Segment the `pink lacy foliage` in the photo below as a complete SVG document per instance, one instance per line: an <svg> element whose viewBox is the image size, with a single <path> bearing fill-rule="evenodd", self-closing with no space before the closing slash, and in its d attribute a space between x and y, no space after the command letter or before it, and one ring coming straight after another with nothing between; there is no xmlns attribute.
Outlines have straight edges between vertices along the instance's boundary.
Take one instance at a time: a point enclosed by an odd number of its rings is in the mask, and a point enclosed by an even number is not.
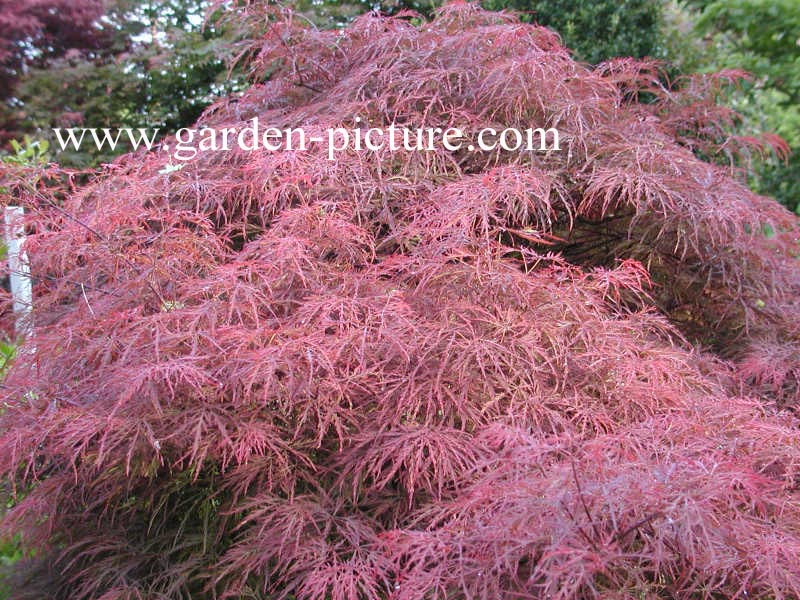
<svg viewBox="0 0 800 600"><path fill-rule="evenodd" d="M549 153L347 152L330 162L322 147L303 152L205 154L169 173L161 153L125 156L94 182L53 196L42 180L7 170L4 184L31 215L30 255L35 276L34 329L4 382L0 438L0 468L18 496L1 525L40 551L16 597L92 600L212 598L382 599L465 598L791 598L800 596L800 432L793 413L800 400L800 279L797 219L770 199L753 195L731 169L701 161L694 154L745 151L747 141L724 138L726 115L712 101L721 78L695 78L666 90L653 65L621 60L591 70L573 61L552 32L465 4L446 4L433 22L415 28L406 18L362 17L344 31L314 31L286 14L252 4L245 16L271 23L265 35L242 49L257 77L270 72L271 80L207 110L201 124L241 125L253 117L280 127L351 126L355 114L375 125L458 126L473 136L481 126L558 126L565 149Z"/></svg>

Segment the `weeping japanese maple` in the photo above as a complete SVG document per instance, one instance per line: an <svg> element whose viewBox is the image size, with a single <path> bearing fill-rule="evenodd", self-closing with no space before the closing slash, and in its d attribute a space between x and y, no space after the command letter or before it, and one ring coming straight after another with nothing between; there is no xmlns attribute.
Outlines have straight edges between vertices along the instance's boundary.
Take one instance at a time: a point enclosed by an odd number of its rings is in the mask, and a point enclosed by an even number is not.
<svg viewBox="0 0 800 600"><path fill-rule="evenodd" d="M315 31L291 15L253 3L243 14L271 25L246 49L255 83L243 96L219 102L204 114L199 125L241 127L254 117L277 127L303 127L310 138L331 127L373 126L460 127L471 141L483 127L557 127L562 150L539 152L343 151L332 162L321 144L303 151L202 153L176 169L165 152L129 154L88 185L50 196L41 179L6 177L6 198L26 204L32 225L27 248L35 278L34 328L4 381L0 466L17 498L1 525L38 553L18 566L17 597L81 599L280 598L349 600L447 598L787 598L800 596L800 433L794 413L800 399L800 280L797 219L772 200L751 193L733 168L697 159L763 150L762 141L725 137L731 115L712 101L732 72L664 86L655 65L619 59L592 69L574 61L553 32L466 4L448 4L429 23L366 15L341 31Z"/></svg>

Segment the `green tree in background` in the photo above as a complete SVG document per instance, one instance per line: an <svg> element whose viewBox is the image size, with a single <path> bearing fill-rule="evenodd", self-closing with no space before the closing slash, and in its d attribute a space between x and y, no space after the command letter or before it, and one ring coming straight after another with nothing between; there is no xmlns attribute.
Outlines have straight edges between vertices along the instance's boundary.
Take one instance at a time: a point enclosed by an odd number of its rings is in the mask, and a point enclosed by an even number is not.
<svg viewBox="0 0 800 600"><path fill-rule="evenodd" d="M717 70L729 68L745 69L753 76L732 99L733 107L744 116L743 128L778 133L793 150L787 163L773 157L755 166L751 185L759 192L776 198L789 208L800 212L800 4L795 0L717 0L668 5L668 20L673 24L669 57L684 72Z"/></svg>
<svg viewBox="0 0 800 600"><path fill-rule="evenodd" d="M143 2L135 0L117 0L103 19L104 26L114 31L116 40L113 51L100 56L71 52L29 72L18 83L14 97L7 104L6 112L15 119L18 131L53 140L52 128L76 126L103 128L133 127L173 131L194 122L205 107L220 95L235 91L240 81L229 77L225 53L228 47L224 31L213 18L203 21L207 3L194 0L162 0ZM87 146L78 151L71 149L58 154L59 162L67 166L86 166L110 159L129 148L120 146L115 152L107 148L100 152Z"/></svg>
<svg viewBox="0 0 800 600"><path fill-rule="evenodd" d="M663 57L664 47L661 39L662 3L649 0L484 0L483 6L492 10L507 9L522 11L524 20L531 20L555 30L561 35L565 45L574 51L577 58L594 64L612 57L622 56L643 57Z"/></svg>
<svg viewBox="0 0 800 600"><path fill-rule="evenodd" d="M519 12L523 21L541 24L557 31L562 37L564 44L575 52L576 58L593 64L615 56L663 56L664 47L661 41L661 3L645 0L482 0L481 7L491 10L513 10ZM377 9L386 14L392 14L404 9L412 9L429 18L440 4L442 0L353 0L349 2L339 2L335 0L299 0L294 4L318 26L343 25L356 15L372 9Z"/></svg>

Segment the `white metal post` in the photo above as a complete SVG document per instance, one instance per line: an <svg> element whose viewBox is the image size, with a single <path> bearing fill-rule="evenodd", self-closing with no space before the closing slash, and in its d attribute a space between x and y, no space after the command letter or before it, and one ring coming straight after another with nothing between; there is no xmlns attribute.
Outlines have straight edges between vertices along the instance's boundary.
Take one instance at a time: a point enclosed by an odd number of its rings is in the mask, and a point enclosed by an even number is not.
<svg viewBox="0 0 800 600"><path fill-rule="evenodd" d="M24 218L24 208L15 206L6 206L4 216L4 235L8 258L10 286L13 300L13 310L16 317L15 327L17 336L25 336L31 329L32 290L30 272L30 266L26 255L22 247L25 241Z"/></svg>

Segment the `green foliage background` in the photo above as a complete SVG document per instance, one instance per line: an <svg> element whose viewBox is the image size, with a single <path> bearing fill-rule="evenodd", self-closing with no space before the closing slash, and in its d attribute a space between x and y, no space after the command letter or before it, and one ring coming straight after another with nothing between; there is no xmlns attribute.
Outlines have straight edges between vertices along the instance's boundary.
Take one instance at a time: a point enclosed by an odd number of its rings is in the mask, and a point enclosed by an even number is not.
<svg viewBox="0 0 800 600"><path fill-rule="evenodd" d="M662 56L664 49L661 40L662 6L660 2L645 0L481 0L481 7L491 10L511 10L519 12L522 20L529 22L533 21L558 31L567 46L573 50L577 58L593 64L614 56ZM339 2L335 0L297 0L293 4L318 26L325 27L342 25L357 15L373 9L392 14L404 9L411 9L429 18L437 7L442 4L442 0L385 0L378 2L367 0L358 0L350 2Z"/></svg>
<svg viewBox="0 0 800 600"><path fill-rule="evenodd" d="M750 183L756 191L776 198L787 207L800 213L800 69L800 3L796 0L718 0L681 3L669 2L665 9L665 41L669 60L681 72L714 71L725 69L744 69L754 76L731 99L731 105L745 117L741 130L777 133L790 145L792 152L787 163L773 158L755 166Z"/></svg>
<svg viewBox="0 0 800 600"><path fill-rule="evenodd" d="M594 64L612 57L623 56L643 57L647 56L658 57L663 56L664 50L660 34L662 14L661 3L648 0L590 1L558 0L484 0L483 6L492 10L507 9L523 11L523 19L535 21L559 32L566 46L573 49L577 58Z"/></svg>
<svg viewBox="0 0 800 600"><path fill-rule="evenodd" d="M103 25L115 32L115 44L103 53L90 55L70 54L52 61L46 68L32 69L19 82L13 98L0 113L0 120L14 121L17 130L53 141L52 127L142 128L174 131L193 122L214 99L241 89L242 81L235 74L231 77L227 69L230 47L226 32L213 17L204 23L206 2L194 0L160 0L154 1L116 0ZM59 164L71 167L93 166L127 150L97 152L87 147L78 152L70 148L58 155Z"/></svg>

